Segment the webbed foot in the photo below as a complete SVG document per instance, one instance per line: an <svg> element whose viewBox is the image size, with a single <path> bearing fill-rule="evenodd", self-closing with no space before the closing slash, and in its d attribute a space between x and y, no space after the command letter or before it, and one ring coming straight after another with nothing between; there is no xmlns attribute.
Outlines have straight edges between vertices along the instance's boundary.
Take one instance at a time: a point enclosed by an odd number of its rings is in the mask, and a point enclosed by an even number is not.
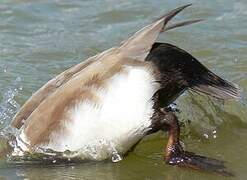
<svg viewBox="0 0 247 180"><path fill-rule="evenodd" d="M227 171L226 166L225 168L224 162L216 159L205 157L206 156L197 155L194 153L186 151L183 150L180 144L175 144L170 150L169 156L167 156L165 157L166 163L170 165L188 168L210 172L226 176L234 176L232 172Z"/></svg>

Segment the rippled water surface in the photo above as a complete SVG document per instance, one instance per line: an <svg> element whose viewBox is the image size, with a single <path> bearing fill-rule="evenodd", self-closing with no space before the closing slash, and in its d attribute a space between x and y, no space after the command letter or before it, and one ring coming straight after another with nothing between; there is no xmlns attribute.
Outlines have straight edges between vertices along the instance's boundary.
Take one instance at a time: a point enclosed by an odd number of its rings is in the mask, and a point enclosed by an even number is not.
<svg viewBox="0 0 247 180"><path fill-rule="evenodd" d="M172 1L152 0L137 0L133 1L119 0L85 0L81 1L75 0L70 1L60 0L49 1L45 0L1 0L0 5L0 137L4 136L9 133L17 133L9 125L13 117L23 103L42 85L50 79L64 70L82 61L86 58L99 52L118 44L137 30L168 10L187 3L194 3L193 7L189 8L180 15L177 20L192 18L204 18L208 20L199 24L169 32L160 36L160 41L169 42L189 51L208 67L218 74L238 84L243 90L243 97L240 102L227 102L223 103L204 96L188 93L179 98L177 102L181 111L178 115L180 120L184 125L182 129L182 140L188 150L227 161L228 168L235 172L236 176L228 179L247 179L247 100L247 2L243 0L219 0L215 1L193 0L188 1L176 0ZM4 138L0 138L0 177L4 179L105 179L185 179L225 179L225 177L167 166L162 160L164 146L167 140L167 136L161 133L143 139L136 149L121 161L117 163L108 162L72 164L39 164L31 163L21 164L11 163L4 154L6 143Z"/></svg>

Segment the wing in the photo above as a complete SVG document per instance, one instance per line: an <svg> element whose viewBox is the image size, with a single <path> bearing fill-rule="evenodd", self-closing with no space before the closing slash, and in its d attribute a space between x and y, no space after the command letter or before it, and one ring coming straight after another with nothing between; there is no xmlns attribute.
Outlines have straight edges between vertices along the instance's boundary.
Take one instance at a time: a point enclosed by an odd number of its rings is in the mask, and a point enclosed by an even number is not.
<svg viewBox="0 0 247 180"><path fill-rule="evenodd" d="M25 102L25 103L16 115L15 114L14 121L12 122L12 126L17 128L19 129L30 115L38 106L44 99L54 92L60 87L71 79L71 77L91 64L95 61L96 57L92 57L88 59L88 60L76 65L76 66L70 68L49 81L37 91L33 94L31 98Z"/></svg>
<svg viewBox="0 0 247 180"><path fill-rule="evenodd" d="M104 89L104 83L117 72L121 71L122 66L121 65L122 61L117 60L116 58L121 59L113 53L115 56L107 55L105 61L99 60L92 63L81 71L77 73L73 76L68 81L58 88L41 102L28 117L24 125L24 132L31 146L43 143L48 142L50 134L55 131L63 131L61 122L65 122L70 120L70 109L75 107L79 102L85 102L92 103L96 105L100 103L97 95L94 90L101 88Z"/></svg>
<svg viewBox="0 0 247 180"><path fill-rule="evenodd" d="M29 98L24 104L14 118L11 125L16 128L20 129L25 122L32 113L40 104L42 102L49 96L54 93L57 89L64 85L67 82L74 76L79 72L86 68L92 64L98 59L102 58L102 56L110 52L113 49L109 49L109 50L89 58L86 60L66 70L49 81L44 85Z"/></svg>

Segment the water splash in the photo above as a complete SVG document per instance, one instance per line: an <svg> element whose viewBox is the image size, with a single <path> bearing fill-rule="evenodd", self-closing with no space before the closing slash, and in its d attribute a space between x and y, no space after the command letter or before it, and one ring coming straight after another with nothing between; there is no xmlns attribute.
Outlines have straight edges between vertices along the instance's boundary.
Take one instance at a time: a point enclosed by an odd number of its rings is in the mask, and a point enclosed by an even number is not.
<svg viewBox="0 0 247 180"><path fill-rule="evenodd" d="M15 98L22 89L22 86L18 85L21 83L21 78L19 77L17 77L14 81L11 86L7 87L3 90L2 101L0 104L0 129L1 133L3 131L9 130L9 127L8 127L13 117L17 112L20 108L20 106L15 99Z"/></svg>
<svg viewBox="0 0 247 180"><path fill-rule="evenodd" d="M10 149L15 146L15 144L13 140L15 136L18 132L10 126L11 121L14 116L20 108L20 106L16 100L16 97L22 89L21 81L21 77L17 77L14 81L10 82L10 85L2 88L2 94L0 93L0 144L0 159L3 158L9 157L8 153L12 150ZM7 68L6 67L3 71L7 73Z"/></svg>
<svg viewBox="0 0 247 180"><path fill-rule="evenodd" d="M111 158L112 162L116 163L117 162L121 161L123 159L121 155L118 153L117 149L116 149L114 144L110 143L110 147L112 152L112 157Z"/></svg>
<svg viewBox="0 0 247 180"><path fill-rule="evenodd" d="M11 163L25 163L23 164L32 163L36 164L39 163L43 164L45 163L50 164L71 163L84 162L93 161L97 161L101 159L101 157L103 161L107 155L111 161L115 163L120 161L123 159L115 147L115 144L107 142L102 140L97 146L84 147L81 149L77 151L70 151L68 150L63 152L59 152L51 150L52 149L39 148L35 150L37 152L27 152L23 151L22 150L18 145L17 141L13 140L12 142L11 140L11 147L15 148L10 154L9 152L8 161ZM23 152L21 153L13 153L16 151L21 151Z"/></svg>

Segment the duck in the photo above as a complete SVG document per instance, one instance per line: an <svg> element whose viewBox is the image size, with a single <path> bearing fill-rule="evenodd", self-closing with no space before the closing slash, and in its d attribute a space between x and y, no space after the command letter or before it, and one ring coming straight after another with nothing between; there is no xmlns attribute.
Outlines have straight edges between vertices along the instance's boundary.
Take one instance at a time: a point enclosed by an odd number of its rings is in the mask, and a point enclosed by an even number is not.
<svg viewBox="0 0 247 180"><path fill-rule="evenodd" d="M188 4L170 11L143 28L116 47L111 48L88 59L66 70L46 83L27 100L13 119L12 126L20 131L16 139L21 152L44 152L43 150L48 149L58 152L72 151L84 159L95 161L112 160L117 156L123 157L130 149L134 147L146 136L161 131L168 134L168 139L164 154L164 161L169 165L181 167L188 167L194 169L209 170L215 172L226 173L225 166L221 161L192 153L184 150L180 142L180 131L179 122L175 112L170 106L181 94L188 90L194 91L211 96L218 99L227 100L240 98L239 86L223 79L208 69L189 53L174 45L157 41L158 36L162 33L179 27L196 23L202 21L202 19L189 20L170 24L171 19L192 4Z"/></svg>

